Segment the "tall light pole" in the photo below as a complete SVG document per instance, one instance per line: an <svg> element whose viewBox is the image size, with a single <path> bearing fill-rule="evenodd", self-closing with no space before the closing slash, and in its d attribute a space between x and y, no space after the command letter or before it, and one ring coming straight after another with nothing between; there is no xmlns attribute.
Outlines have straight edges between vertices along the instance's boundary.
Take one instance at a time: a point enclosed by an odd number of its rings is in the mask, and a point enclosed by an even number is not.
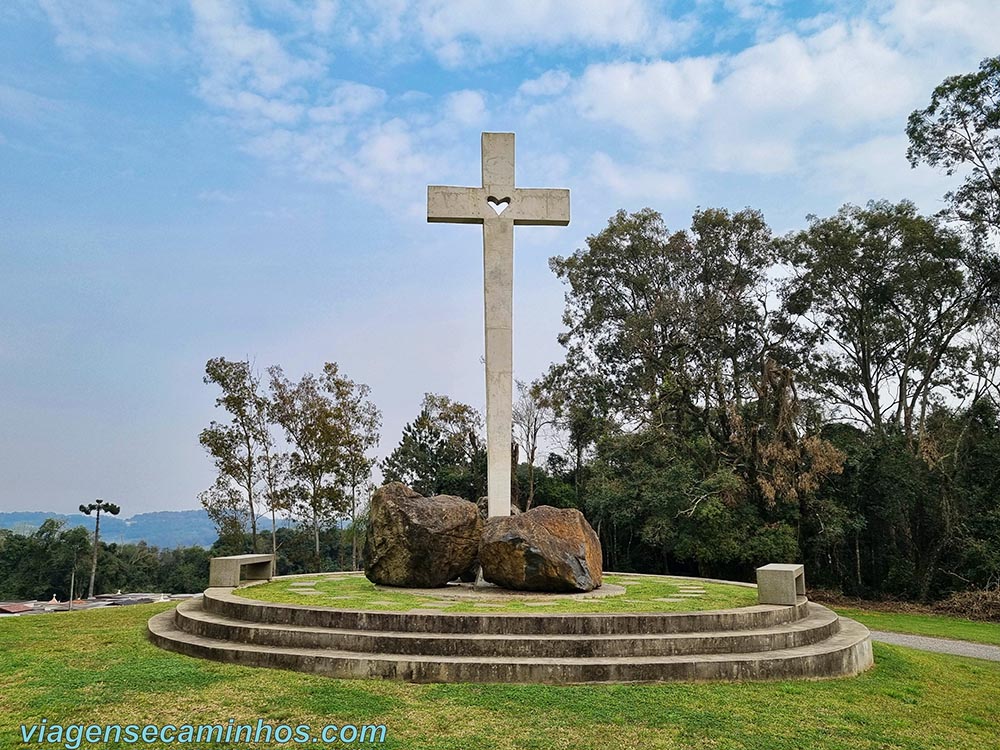
<svg viewBox="0 0 1000 750"><path fill-rule="evenodd" d="M86 505L81 504L79 507L80 512L89 516L91 513L95 513L95 525L91 571L87 598L92 599L94 595L94 588L96 575L98 552L100 518L102 511L114 515L118 515L120 511L120 507L115 504L98 499L93 503Z"/></svg>

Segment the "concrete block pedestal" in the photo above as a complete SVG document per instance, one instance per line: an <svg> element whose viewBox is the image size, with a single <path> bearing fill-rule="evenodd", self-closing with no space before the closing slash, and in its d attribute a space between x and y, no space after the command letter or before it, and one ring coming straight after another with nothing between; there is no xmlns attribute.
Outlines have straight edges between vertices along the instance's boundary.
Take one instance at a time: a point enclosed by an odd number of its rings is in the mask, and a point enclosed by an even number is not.
<svg viewBox="0 0 1000 750"><path fill-rule="evenodd" d="M805 590L804 567L800 564L784 564L772 563L756 569L758 593L758 600L760 604L784 605L794 605L798 598L806 596Z"/></svg>

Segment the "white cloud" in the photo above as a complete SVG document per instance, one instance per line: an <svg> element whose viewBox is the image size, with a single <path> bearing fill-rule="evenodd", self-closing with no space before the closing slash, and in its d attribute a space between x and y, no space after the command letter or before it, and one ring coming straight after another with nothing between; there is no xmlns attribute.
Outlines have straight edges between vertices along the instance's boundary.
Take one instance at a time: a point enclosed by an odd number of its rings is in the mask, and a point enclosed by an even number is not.
<svg viewBox="0 0 1000 750"><path fill-rule="evenodd" d="M245 86L265 96L283 93L291 83L318 76L324 71L321 59L307 59L290 54L273 32L251 25L241 4L227 0L192 0L192 7L195 23L195 35L208 71L207 79L202 84L203 91L209 92Z"/></svg>
<svg viewBox="0 0 1000 750"><path fill-rule="evenodd" d="M760 112L770 116L793 111L806 120L820 120L841 127L851 127L898 114L905 109L919 89L913 78L911 66L901 53L893 49L866 24L851 26L836 24L804 38L788 33L771 42L754 46L731 59L720 85L720 98L741 112Z"/></svg>
<svg viewBox="0 0 1000 750"><path fill-rule="evenodd" d="M781 5L781 0L724 0L724 5L726 9L733 13L739 18L745 21L756 21L771 18L775 12Z"/></svg>
<svg viewBox="0 0 1000 750"><path fill-rule="evenodd" d="M837 24L805 38L790 34L750 48L730 58L690 57L674 62L659 60L642 63L624 62L588 66L574 88L574 101L583 117L613 123L650 141L675 139L678 127L697 125L732 133L732 123L756 135L783 128L778 119L796 123L795 128L805 128L811 121L846 129L895 116L906 110L920 88L908 73L907 62L900 53L888 47L868 26L847 27Z"/></svg>
<svg viewBox="0 0 1000 750"><path fill-rule="evenodd" d="M209 83L202 83L201 92L215 106L245 117L252 122L267 121L284 124L292 124L300 119L304 110L301 105L278 98L270 99L249 91L235 91Z"/></svg>
<svg viewBox="0 0 1000 750"><path fill-rule="evenodd" d="M293 19L320 34L335 34L338 43L402 61L427 52L446 67L466 66L515 56L525 49L550 50L559 48L628 50L651 56L677 48L689 39L696 27L695 13L674 16L664 11L662 4L652 0L509 0L501 4L490 0L358 0L335 3L331 0L308 0L257 0L253 7L265 6L273 18Z"/></svg>
<svg viewBox="0 0 1000 750"><path fill-rule="evenodd" d="M871 129L894 128L901 132L905 116L932 84L910 57L892 46L886 34L867 23L848 24L835 22L808 34L786 33L770 41L755 44L734 55L631 62L603 63L589 66L568 88L567 98L582 117L610 128L627 131L638 138L643 149L656 144L676 149L679 158L721 171L770 174L800 169L812 154L821 153L830 145Z"/></svg>
<svg viewBox="0 0 1000 750"><path fill-rule="evenodd" d="M55 43L76 59L90 56L123 58L135 63L146 65L180 58L183 54L183 44L176 31L177 7L168 3L158 4L109 2L100 0L38 0L39 5L55 31Z"/></svg>
<svg viewBox="0 0 1000 750"><path fill-rule="evenodd" d="M520 86L518 90L522 95L535 97L552 96L562 93L570 83L572 79L568 72L561 70L550 70L538 77L524 82Z"/></svg>
<svg viewBox="0 0 1000 750"><path fill-rule="evenodd" d="M314 13L305 13L305 6L286 0L267 0L262 9L269 15L282 17L295 28L286 34L260 27L246 5L238 0L192 0L195 48L200 56L202 73L196 90L206 102L226 115L226 121L244 135L243 147L248 153L270 162L276 170L297 174L306 179L337 184L365 193L381 204L397 204L405 194L420 195L412 183L418 173L427 172L435 134L418 126L420 116L405 119L382 112L388 98L385 90L355 81L329 81L328 58L317 38L325 23L338 23L335 9L311 7L324 14L319 24ZM437 109L436 121L453 127L477 125L486 115L483 94L469 90L417 104Z"/></svg>
<svg viewBox="0 0 1000 750"><path fill-rule="evenodd" d="M309 115L312 120L320 122L339 122L356 118L369 112L382 105L386 99L386 92L381 89L354 82L345 82L335 87L333 91L324 99L322 104L310 108Z"/></svg>
<svg viewBox="0 0 1000 750"><path fill-rule="evenodd" d="M691 18L666 18L656 4L639 0L510 0L500 3L489 0L465 0L459 3L448 0L421 0L411 5L410 12L419 25L423 42L443 64L454 66L510 54L523 47L551 47L571 44L595 48L626 48L650 54L656 54L676 47L689 36L694 26Z"/></svg>
<svg viewBox="0 0 1000 750"><path fill-rule="evenodd" d="M63 105L55 100L18 87L0 83L0 117L32 123L37 123L43 117L47 118L56 114L61 110Z"/></svg>
<svg viewBox="0 0 1000 750"><path fill-rule="evenodd" d="M908 47L915 50L925 50L929 47L954 46L961 50L985 57L1000 53L998 35L1000 28L1000 4L995 0L897 0L883 18L883 22L897 32Z"/></svg>
<svg viewBox="0 0 1000 750"><path fill-rule="evenodd" d="M449 94L445 99L445 111L447 117L462 126L471 127L480 125L486 119L486 104L483 96L479 91L463 90Z"/></svg>
<svg viewBox="0 0 1000 750"><path fill-rule="evenodd" d="M332 0L316 0L312 15L313 24L316 31L322 34L329 34L333 29L337 14L337 4Z"/></svg>
<svg viewBox="0 0 1000 750"><path fill-rule="evenodd" d="M718 62L714 57L685 58L678 62L659 60L647 63L626 62L590 65L584 72L572 94L575 105L584 117L594 120L608 122L630 131L647 140L660 140L669 136L673 128L694 123L714 95L714 77Z"/></svg>
<svg viewBox="0 0 1000 750"><path fill-rule="evenodd" d="M705 7L697 3L691 16L672 15L652 0L510 0L501 6L485 0L384 0L350 3L325 0L191 0L192 35L182 46L195 55L199 73L196 91L242 138L247 151L306 178L341 183L384 202L415 189L418 169L446 168L457 134L494 125L499 114L504 128L554 133L553 142L578 143L573 164L578 178L598 177L619 195L646 190L668 199L690 189L683 176L701 170L752 175L841 170L849 181L847 154L864 142L869 150L859 156L875 161L874 149L894 147L907 112L921 104L944 73L968 70L969 50L992 49L994 29L1000 24L1000 4L989 0L899 0L887 10L867 10L848 23L835 9L806 20L780 15L777 0L722 0L726 12L760 40L739 52L678 56L677 49L689 40ZM62 46L74 54L107 54L142 61L143 34L130 39L123 32L140 26L134 5L86 1L40 0ZM469 88L441 93L391 92L363 82L335 78L339 45L401 65L430 55L442 64L467 66ZM552 69L522 82L513 95L476 88L475 64L517 55L527 49L541 53L565 52ZM595 49L620 58L591 63L574 77L566 66ZM0 88L0 108L13 106L11 93ZM146 11L156 28L168 11ZM734 31L715 29L716 43Z"/></svg>
<svg viewBox="0 0 1000 750"><path fill-rule="evenodd" d="M753 30L754 37L759 41L764 41L778 35L783 27L787 27L787 22L783 14L782 4L783 0L724 0L723 5L734 17L734 21L729 29L722 33L731 35L745 31L749 28Z"/></svg>
<svg viewBox="0 0 1000 750"><path fill-rule="evenodd" d="M708 168L723 172L765 175L773 175L791 171L799 167L805 166L805 161L800 152L800 144L790 136L777 134L770 135L759 133L739 132L738 127L730 129L723 126L705 141L705 163Z"/></svg>

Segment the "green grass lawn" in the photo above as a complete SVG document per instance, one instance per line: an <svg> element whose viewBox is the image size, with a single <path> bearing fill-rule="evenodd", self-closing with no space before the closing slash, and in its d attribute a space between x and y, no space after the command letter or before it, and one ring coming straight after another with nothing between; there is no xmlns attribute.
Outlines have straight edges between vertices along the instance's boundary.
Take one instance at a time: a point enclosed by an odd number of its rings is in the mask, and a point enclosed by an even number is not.
<svg viewBox="0 0 1000 750"><path fill-rule="evenodd" d="M833 607L839 614L857 620L871 629L876 630L971 641L987 644L1000 645L1000 624L987 622L975 621L940 615L887 612L865 609Z"/></svg>
<svg viewBox="0 0 1000 750"><path fill-rule="evenodd" d="M398 749L478 750L521 749L697 748L707 750L955 750L1000 747L995 707L1000 704L1000 665L875 644L876 668L857 678L818 682L590 686L416 685L386 681L342 681L289 672L247 668L199 660L160 650L145 641L145 620L168 605L160 604L0 620L0 748L21 748L19 725L47 718L50 722L163 724L267 721L274 723L385 723L388 747ZM100 745L92 747L185 747L176 745Z"/></svg>
<svg viewBox="0 0 1000 750"><path fill-rule="evenodd" d="M658 601L665 598L675 598L683 585L691 585L693 581L666 577L611 575L605 576L605 582L626 586L626 594L588 599L573 599L553 600L542 607L543 595L526 600L491 600L488 604L502 602L502 606L490 606L464 601L446 601L430 596L378 589L360 574L279 580L236 590L237 595L265 601L353 609L404 611L427 606L447 612L515 613L662 612L721 609L749 606L756 603L756 589L724 584L704 583L705 594L699 598L683 598L677 602ZM316 588L322 595L300 593L292 585L296 580L317 580ZM625 583L634 580L639 583Z"/></svg>

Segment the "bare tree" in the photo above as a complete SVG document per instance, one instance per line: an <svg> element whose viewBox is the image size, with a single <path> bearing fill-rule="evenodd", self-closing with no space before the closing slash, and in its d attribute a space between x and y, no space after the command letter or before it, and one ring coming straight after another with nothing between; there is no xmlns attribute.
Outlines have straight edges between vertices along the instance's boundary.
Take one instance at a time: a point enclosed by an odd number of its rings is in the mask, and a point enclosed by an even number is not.
<svg viewBox="0 0 1000 750"><path fill-rule="evenodd" d="M535 487L535 465L540 435L546 427L554 424L555 414L551 404L543 393L539 383L526 384L521 381L517 381L518 398L513 406L513 424L514 440L524 453L528 469L528 488L524 511L530 510L534 501Z"/></svg>

